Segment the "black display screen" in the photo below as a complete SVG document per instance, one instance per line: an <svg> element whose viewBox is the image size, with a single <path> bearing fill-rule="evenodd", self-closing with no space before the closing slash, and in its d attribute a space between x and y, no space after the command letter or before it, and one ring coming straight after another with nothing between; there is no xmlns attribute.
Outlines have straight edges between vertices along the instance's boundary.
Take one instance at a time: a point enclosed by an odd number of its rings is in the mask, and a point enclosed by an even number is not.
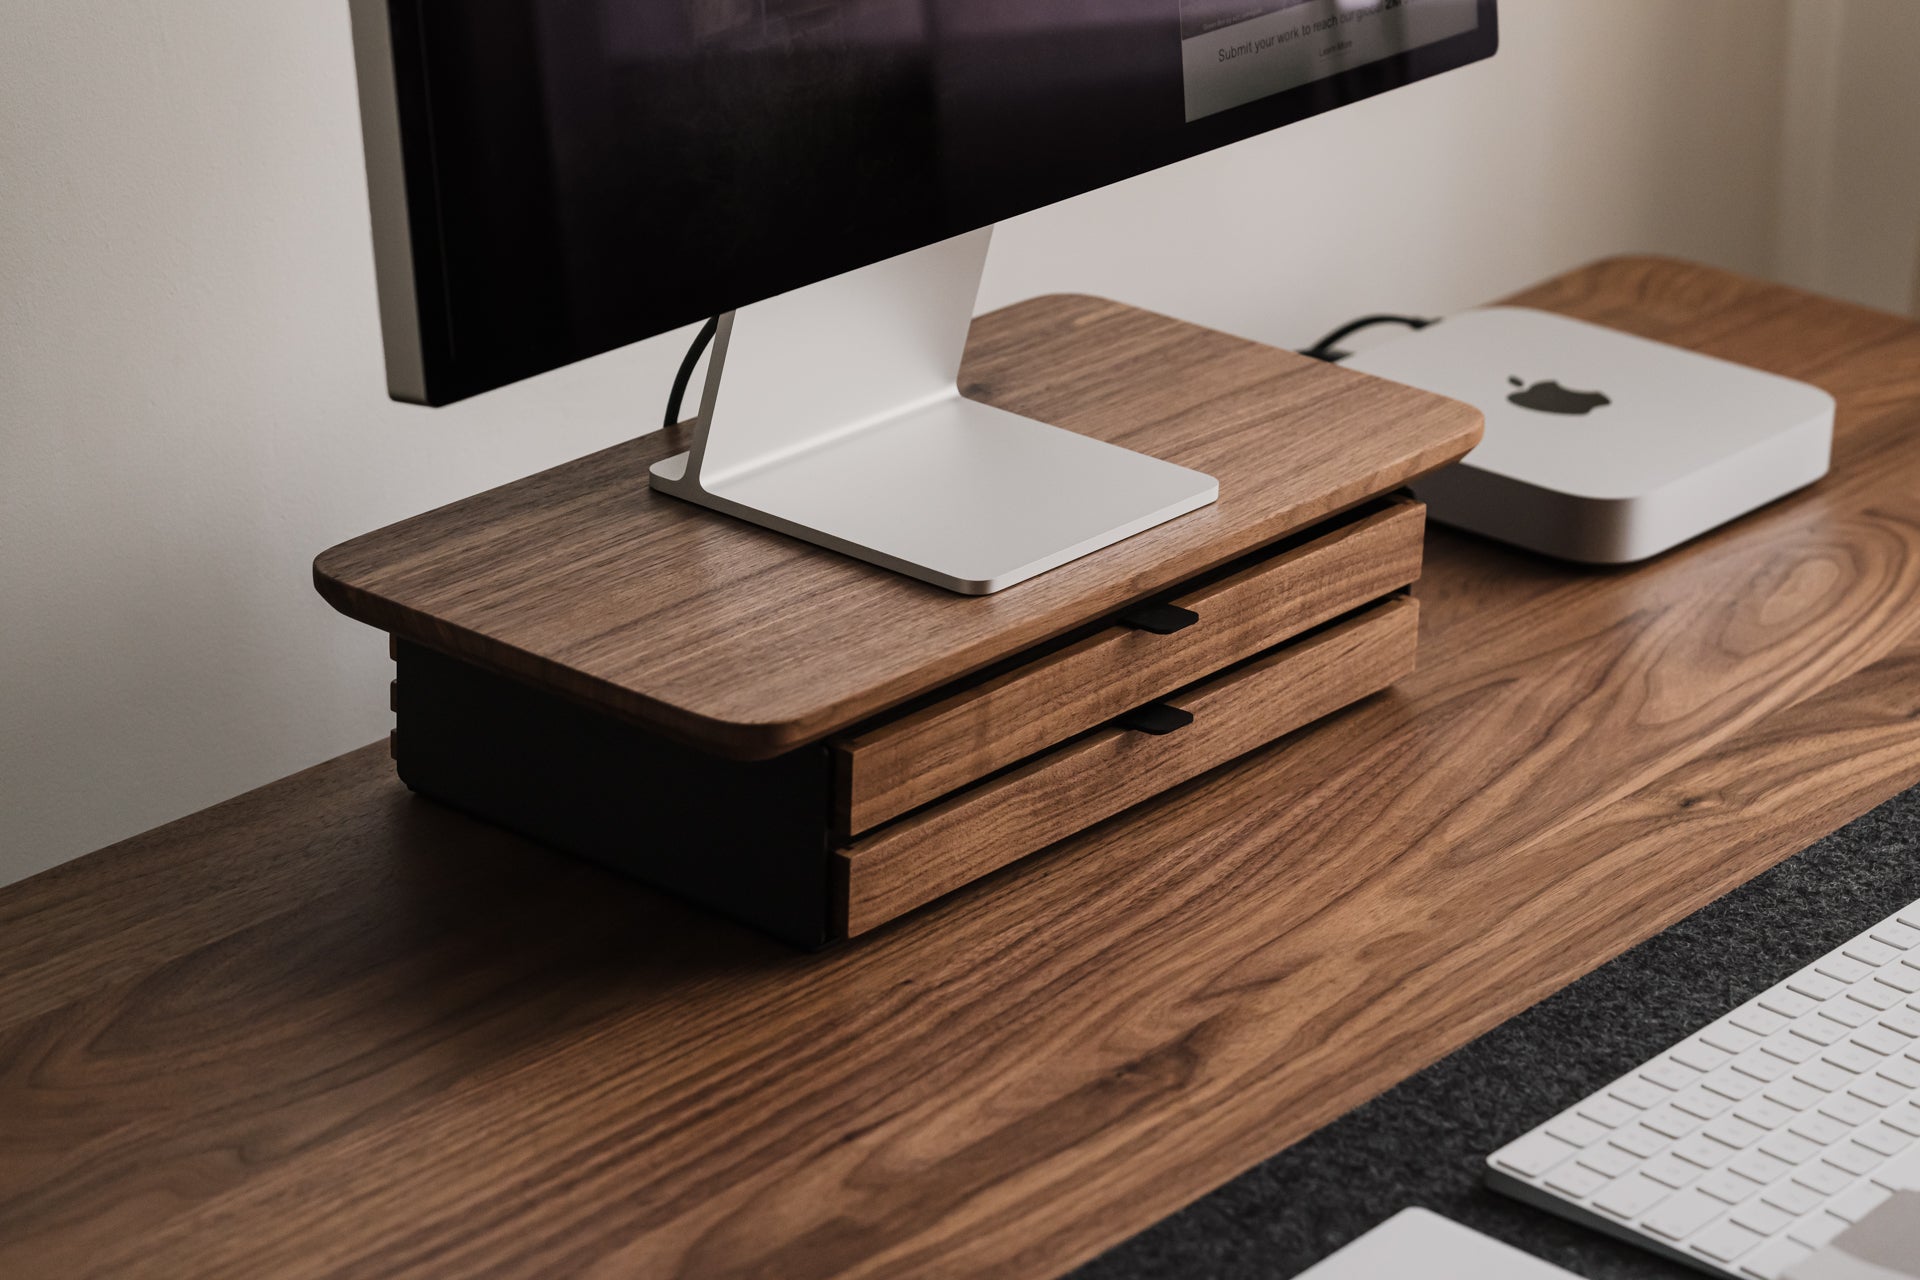
<svg viewBox="0 0 1920 1280"><path fill-rule="evenodd" d="M426 399L438 404L470 395L992 223L1492 54L1498 40L1494 0L389 0L391 34Z"/></svg>

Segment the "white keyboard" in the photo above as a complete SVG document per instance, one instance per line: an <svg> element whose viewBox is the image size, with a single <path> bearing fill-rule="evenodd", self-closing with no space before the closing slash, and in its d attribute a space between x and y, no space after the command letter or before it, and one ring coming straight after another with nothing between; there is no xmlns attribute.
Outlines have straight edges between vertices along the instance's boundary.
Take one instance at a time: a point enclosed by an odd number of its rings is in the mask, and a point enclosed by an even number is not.
<svg viewBox="0 0 1920 1280"><path fill-rule="evenodd" d="M1920 905L1915 903L1496 1153L1489 1160L1489 1181L1502 1191L1717 1275L1774 1280L1901 1188L1920 1186Z"/></svg>

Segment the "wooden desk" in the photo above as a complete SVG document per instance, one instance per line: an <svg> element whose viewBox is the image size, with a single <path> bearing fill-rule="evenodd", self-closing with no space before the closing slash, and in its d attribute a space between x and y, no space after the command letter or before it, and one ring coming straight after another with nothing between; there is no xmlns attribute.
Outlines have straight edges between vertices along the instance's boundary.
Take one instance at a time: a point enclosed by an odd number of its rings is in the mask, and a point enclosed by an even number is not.
<svg viewBox="0 0 1920 1280"><path fill-rule="evenodd" d="M1436 533L1423 586L1422 672L1411 681L848 947L807 957L409 797L372 746L0 892L0 1275L584 1275L603 1276L1053 1275L1143 1227L1920 778L1920 325L1701 268L1635 258L1583 269L1516 298L1819 382L1842 404L1835 474L1815 488L1667 558L1632 571L1582 572Z"/></svg>

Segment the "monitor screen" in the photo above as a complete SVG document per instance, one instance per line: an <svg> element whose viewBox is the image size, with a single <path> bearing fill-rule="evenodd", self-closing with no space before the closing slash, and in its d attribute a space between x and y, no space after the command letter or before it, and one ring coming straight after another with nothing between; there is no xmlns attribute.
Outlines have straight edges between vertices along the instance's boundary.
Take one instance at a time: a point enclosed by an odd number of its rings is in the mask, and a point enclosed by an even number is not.
<svg viewBox="0 0 1920 1280"><path fill-rule="evenodd" d="M383 303L393 325L392 292L408 294L399 322L417 324L417 378L394 378L396 393L438 404L477 393L986 225L1492 54L1498 40L1492 0L365 0L356 22L381 21L388 65L371 67L361 32L362 75L391 85L403 206L404 255L382 255ZM379 153L369 119L369 159Z"/></svg>

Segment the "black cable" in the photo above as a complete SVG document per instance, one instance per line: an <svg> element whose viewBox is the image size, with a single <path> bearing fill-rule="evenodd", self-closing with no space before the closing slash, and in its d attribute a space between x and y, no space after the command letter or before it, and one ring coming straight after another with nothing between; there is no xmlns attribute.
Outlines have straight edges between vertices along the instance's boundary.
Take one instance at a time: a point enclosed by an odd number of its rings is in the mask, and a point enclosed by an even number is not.
<svg viewBox="0 0 1920 1280"><path fill-rule="evenodd" d="M1340 362L1353 353L1336 350L1335 344L1358 331L1381 324L1399 324L1418 330L1435 323L1434 319L1384 314L1376 314L1357 319L1336 329L1302 352L1305 356L1327 362Z"/></svg>
<svg viewBox="0 0 1920 1280"><path fill-rule="evenodd" d="M702 327L685 355L674 380L665 412L664 426L670 429L679 423L683 400L698 361L716 335L719 321L717 317L708 320Z"/></svg>
<svg viewBox="0 0 1920 1280"><path fill-rule="evenodd" d="M1352 354L1336 350L1335 344L1356 332L1382 324L1399 324L1418 330L1435 323L1434 319L1384 314L1375 314L1358 319L1341 326L1301 352L1305 356L1327 362L1339 362ZM699 331L685 355L674 380L664 416L664 426L670 428L678 425L686 392L698 362L717 334L718 320L717 316L708 320Z"/></svg>

